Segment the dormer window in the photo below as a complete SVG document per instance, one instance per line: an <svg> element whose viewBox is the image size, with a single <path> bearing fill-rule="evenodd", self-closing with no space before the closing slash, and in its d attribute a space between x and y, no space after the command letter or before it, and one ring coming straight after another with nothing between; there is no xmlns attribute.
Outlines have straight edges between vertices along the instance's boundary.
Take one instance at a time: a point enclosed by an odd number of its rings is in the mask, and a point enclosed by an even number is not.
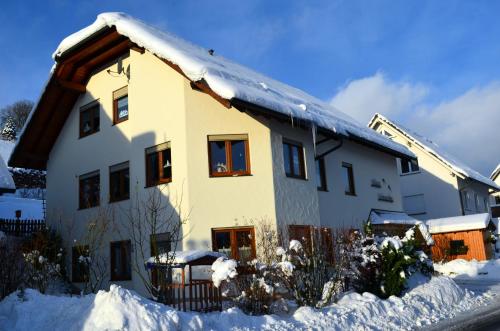
<svg viewBox="0 0 500 331"><path fill-rule="evenodd" d="M419 172L419 167L418 160L414 159L405 158L401 158L400 160L399 158L401 174L409 174Z"/></svg>
<svg viewBox="0 0 500 331"><path fill-rule="evenodd" d="M100 101L96 100L80 108L80 130L79 134L80 138L82 138L92 134L98 132L100 128L100 107L99 102Z"/></svg>

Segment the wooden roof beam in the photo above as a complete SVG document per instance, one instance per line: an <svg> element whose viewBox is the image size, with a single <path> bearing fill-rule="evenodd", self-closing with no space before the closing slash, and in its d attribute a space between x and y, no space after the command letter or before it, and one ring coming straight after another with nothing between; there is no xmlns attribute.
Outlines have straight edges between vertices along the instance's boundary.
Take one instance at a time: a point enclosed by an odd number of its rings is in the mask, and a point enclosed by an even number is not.
<svg viewBox="0 0 500 331"><path fill-rule="evenodd" d="M58 85L64 89L74 92L79 93L85 93L86 91L86 86L82 84L70 81L62 80L60 79L56 81Z"/></svg>

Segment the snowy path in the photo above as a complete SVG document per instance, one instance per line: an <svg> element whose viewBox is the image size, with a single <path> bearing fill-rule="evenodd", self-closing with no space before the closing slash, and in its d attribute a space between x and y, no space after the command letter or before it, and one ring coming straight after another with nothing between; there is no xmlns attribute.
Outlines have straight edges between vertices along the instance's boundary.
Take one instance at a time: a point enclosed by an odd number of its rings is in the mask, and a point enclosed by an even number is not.
<svg viewBox="0 0 500 331"><path fill-rule="evenodd" d="M470 311L450 320L444 320L425 330L438 331L478 330L485 331L496 330L500 330L500 280L474 279L457 279L454 281L461 287L473 291L478 294L489 292L492 297L491 302L487 305Z"/></svg>

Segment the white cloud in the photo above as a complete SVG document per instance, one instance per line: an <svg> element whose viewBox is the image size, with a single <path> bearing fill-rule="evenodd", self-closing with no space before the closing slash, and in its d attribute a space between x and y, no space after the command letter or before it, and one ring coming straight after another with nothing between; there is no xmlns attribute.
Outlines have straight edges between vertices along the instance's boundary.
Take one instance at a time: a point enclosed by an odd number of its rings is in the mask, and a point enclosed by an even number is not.
<svg viewBox="0 0 500 331"><path fill-rule="evenodd" d="M377 72L375 75L357 80L350 81L343 87L338 92L332 99L331 102L337 108L346 112L363 123L367 123L371 117L376 112L381 113L390 117L401 113L418 105L428 94L428 88L420 84L411 84L408 82L391 82L381 72Z"/></svg>
<svg viewBox="0 0 500 331"><path fill-rule="evenodd" d="M374 113L378 112L398 121L411 129L428 137L471 166L485 175L489 175L491 171L500 161L500 146L498 137L500 130L500 82L492 82L484 86L471 88L463 94L451 99L442 101L436 104L431 104L427 99L430 89L424 85L407 82L396 82L388 80L381 72L372 76L350 82L340 89L331 101L333 105L354 117L363 123L367 123Z"/></svg>

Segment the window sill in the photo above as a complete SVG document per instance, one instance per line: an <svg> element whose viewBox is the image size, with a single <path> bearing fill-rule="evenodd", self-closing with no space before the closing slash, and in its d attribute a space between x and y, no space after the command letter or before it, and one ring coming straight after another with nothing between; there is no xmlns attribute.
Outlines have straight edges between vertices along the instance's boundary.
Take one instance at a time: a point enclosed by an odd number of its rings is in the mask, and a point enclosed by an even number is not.
<svg viewBox="0 0 500 331"><path fill-rule="evenodd" d="M114 200L111 200L110 198L109 202L110 204L124 201L130 200L130 197L125 197L127 198L122 198Z"/></svg>
<svg viewBox="0 0 500 331"><path fill-rule="evenodd" d="M345 195L348 196L356 197L357 195L355 193L345 192Z"/></svg>
<svg viewBox="0 0 500 331"><path fill-rule="evenodd" d="M112 126L114 126L122 123L128 121L128 117L127 119L125 119L118 121L114 122L116 121L113 121Z"/></svg>
<svg viewBox="0 0 500 331"><path fill-rule="evenodd" d="M131 276L130 278L110 278L110 281L130 281L132 280Z"/></svg>
<svg viewBox="0 0 500 331"><path fill-rule="evenodd" d="M412 175L419 174L422 172L420 171L416 171L414 172L404 173L400 173L400 176L408 176Z"/></svg>
<svg viewBox="0 0 500 331"><path fill-rule="evenodd" d="M148 184L143 188L149 188L161 185L168 184L172 182L172 179L169 179L171 180L154 183Z"/></svg>
<svg viewBox="0 0 500 331"><path fill-rule="evenodd" d="M100 130L84 135L79 135L79 138L77 139L81 139L91 136L100 132Z"/></svg>
<svg viewBox="0 0 500 331"><path fill-rule="evenodd" d="M290 175L286 174L286 177L289 178L301 180L307 181L307 178L306 177L298 176Z"/></svg>
<svg viewBox="0 0 500 331"><path fill-rule="evenodd" d="M250 173L241 173L243 174L236 173L232 173L234 174L228 173L230 174L210 174L209 177L212 178L230 177L241 177L254 176Z"/></svg>
<svg viewBox="0 0 500 331"><path fill-rule="evenodd" d="M100 207L100 205L95 205L97 206L83 207L78 207L77 211L78 209L78 211L83 210L91 209L93 208Z"/></svg>

